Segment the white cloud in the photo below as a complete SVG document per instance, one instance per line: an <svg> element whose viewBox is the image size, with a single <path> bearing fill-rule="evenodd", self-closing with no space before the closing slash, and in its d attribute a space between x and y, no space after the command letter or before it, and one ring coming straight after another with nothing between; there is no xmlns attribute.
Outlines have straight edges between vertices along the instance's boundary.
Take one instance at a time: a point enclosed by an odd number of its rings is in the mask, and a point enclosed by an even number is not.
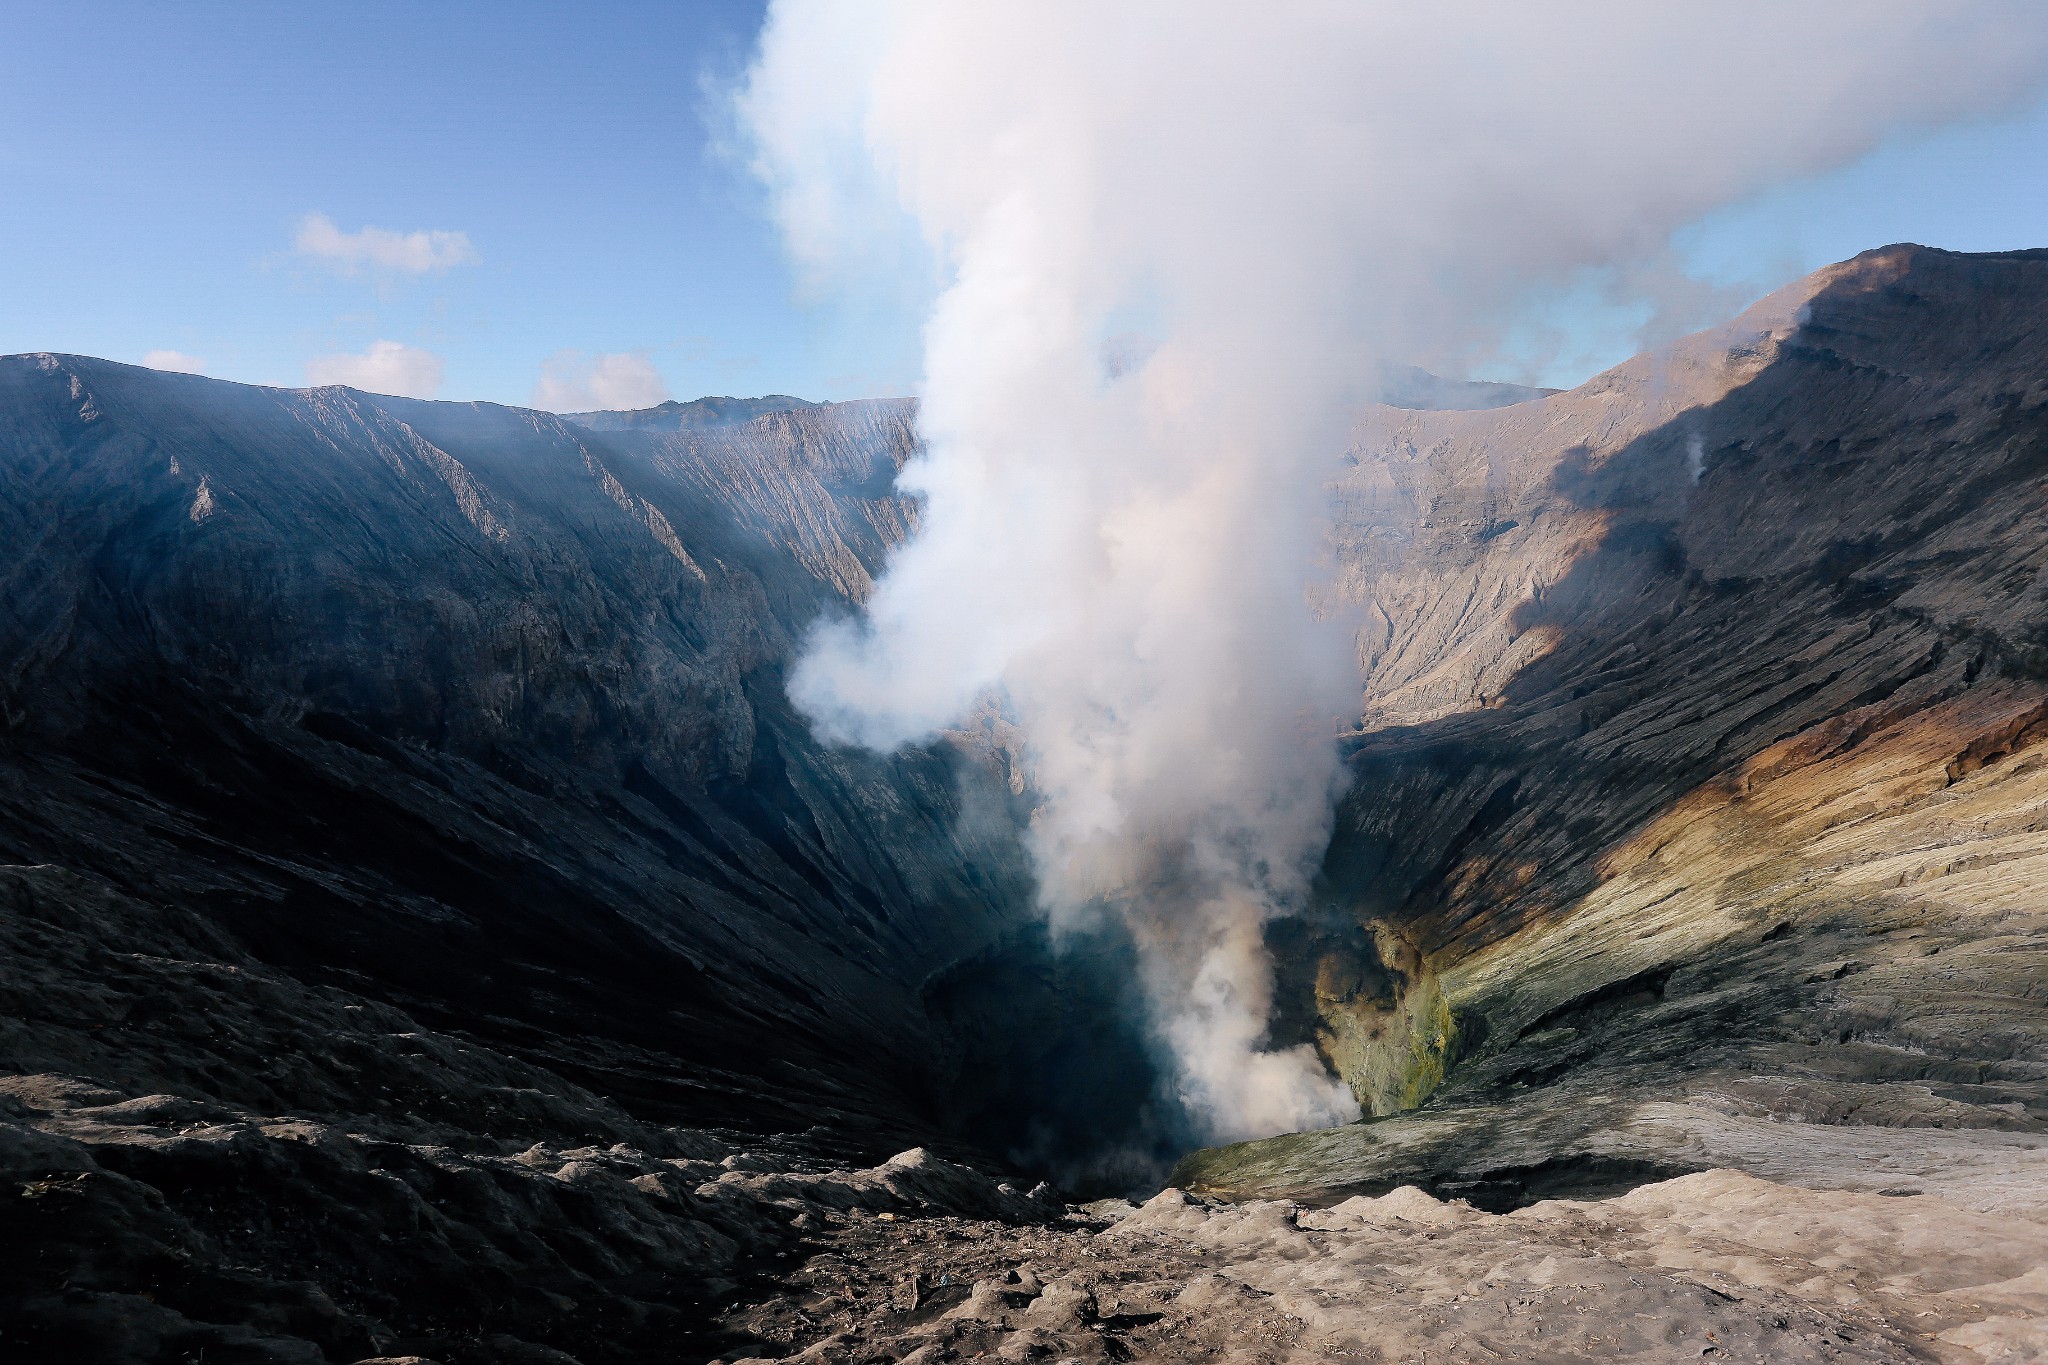
<svg viewBox="0 0 2048 1365"><path fill-rule="evenodd" d="M455 266L480 263L481 257L464 231L424 230L402 233L368 225L354 232L343 232L328 216L314 212L300 222L293 245L299 254L321 261L349 275L365 269L394 274L441 273Z"/></svg>
<svg viewBox="0 0 2048 1365"><path fill-rule="evenodd" d="M640 409L657 405L671 397L667 384L644 352L593 354L563 349L543 362L541 375L533 387L531 400L537 408L558 412Z"/></svg>
<svg viewBox="0 0 2048 1365"><path fill-rule="evenodd" d="M430 351L389 340L377 340L361 354L340 354L310 358L304 366L309 386L343 385L375 393L429 399L439 391L444 377L444 360Z"/></svg>
<svg viewBox="0 0 2048 1365"><path fill-rule="evenodd" d="M204 374L205 362L199 358L173 349L155 349L146 353L141 362L143 366L162 371L192 374Z"/></svg>

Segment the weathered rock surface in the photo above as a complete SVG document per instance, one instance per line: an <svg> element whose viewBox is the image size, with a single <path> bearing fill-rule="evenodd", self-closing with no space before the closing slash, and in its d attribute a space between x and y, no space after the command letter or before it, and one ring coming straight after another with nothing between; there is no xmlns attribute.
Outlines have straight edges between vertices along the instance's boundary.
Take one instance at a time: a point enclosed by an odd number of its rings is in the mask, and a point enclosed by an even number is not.
<svg viewBox="0 0 2048 1365"><path fill-rule="evenodd" d="M1822 272L1722 328L1634 361L1572 392L1484 413L1374 413L1362 421L1342 499L1340 592L1366 611L1367 702L1318 927L1294 927L1295 1028L1322 1041L1381 1117L1361 1125L1196 1155L1177 1177L1207 1189L1322 1196L1415 1183L1501 1210L1547 1194L1622 1190L1644 1180L1727 1165L1802 1186L1867 1191L1911 1187L1985 1213L2048 1214L2048 834L2048 579L2048 312L2048 253L1970 257L1900 246Z"/></svg>
<svg viewBox="0 0 2048 1365"><path fill-rule="evenodd" d="M803 1244L808 1257L726 1318L779 1358L824 1362L999 1360L1295 1361L1640 1361L1863 1362L2035 1360L2048 1345L2048 1223L1964 1211L1928 1195L1821 1195L1728 1170L1653 1184L1606 1202L1543 1201L1510 1214L1491 1214L1408 1187L1315 1210L1276 1200L1226 1204L1169 1189L1137 1209L1099 1205L1051 1227L997 1226L947 1219L910 1223L830 1217Z"/></svg>
<svg viewBox="0 0 2048 1365"><path fill-rule="evenodd" d="M1046 1191L1022 1194L921 1149L870 1170L836 1169L803 1134L782 1141L652 1124L546 1070L464 1038L427 1029L398 1009L333 987L308 986L249 957L197 914L143 904L58 868L0 868L0 1292L0 1355L23 1361L314 1361L415 1354L450 1362L667 1359L716 1349L706 1332L711 1309L828 1214L964 1217L1035 1226L1065 1213Z"/></svg>

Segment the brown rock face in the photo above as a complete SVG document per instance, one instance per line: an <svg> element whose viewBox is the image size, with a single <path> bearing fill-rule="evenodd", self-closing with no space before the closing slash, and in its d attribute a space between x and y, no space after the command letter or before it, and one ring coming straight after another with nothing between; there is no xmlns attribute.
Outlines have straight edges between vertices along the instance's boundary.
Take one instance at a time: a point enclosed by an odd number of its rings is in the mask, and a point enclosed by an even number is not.
<svg viewBox="0 0 2048 1365"><path fill-rule="evenodd" d="M1644 1177L1729 1164L1800 1183L1874 1189L1907 1182L1974 1208L2048 1210L2047 900L2048 725L2048 252L1975 257L1897 246L1818 273L1731 323L1550 398L1485 412L1367 414L1340 485L1340 596L1365 612L1366 717L1351 745L1352 784L1326 870L1325 942L1397 932L1419 948L1456 1022L1451 1068L1428 1102L1404 1117L1194 1157L1182 1176L1232 1191L1373 1189L1412 1179L1503 1207L1556 1188L1619 1188ZM1329 1048L1350 1077L1398 1066L1391 1053Z"/></svg>

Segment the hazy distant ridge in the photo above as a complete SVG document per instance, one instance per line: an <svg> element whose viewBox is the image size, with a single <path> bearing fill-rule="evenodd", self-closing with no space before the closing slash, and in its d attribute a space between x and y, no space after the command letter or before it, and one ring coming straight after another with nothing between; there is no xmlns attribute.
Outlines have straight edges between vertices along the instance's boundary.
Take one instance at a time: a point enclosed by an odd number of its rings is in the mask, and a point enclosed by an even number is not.
<svg viewBox="0 0 2048 1365"><path fill-rule="evenodd" d="M711 396L685 402L672 400L650 408L624 411L599 411L563 414L564 419L594 431L648 430L661 431L699 430L743 423L765 414L813 409L826 405L785 395L771 395L754 398Z"/></svg>

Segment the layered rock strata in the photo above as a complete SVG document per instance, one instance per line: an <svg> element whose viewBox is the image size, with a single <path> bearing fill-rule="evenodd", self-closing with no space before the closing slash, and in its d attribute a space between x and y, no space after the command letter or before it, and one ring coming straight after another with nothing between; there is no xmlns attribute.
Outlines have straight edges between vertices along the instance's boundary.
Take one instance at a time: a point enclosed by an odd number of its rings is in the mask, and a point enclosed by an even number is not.
<svg viewBox="0 0 2048 1365"><path fill-rule="evenodd" d="M1486 391L1481 413L1379 408L1362 418L1343 479L1328 606L1362 620L1363 723L1344 740L1353 777L1311 914L1274 924L1279 1042L1312 1041L1354 1087L1372 1121L1194 1155L1155 1204L1069 1209L960 1165L1004 1155L1104 1174L1101 1151L1157 1152L1147 1047L1113 1002L1127 944L1057 958L1034 923L1014 833L1022 784L999 724L884 759L823 749L783 699L782 670L813 620L855 607L919 510L891 489L915 442L908 404L677 405L629 420L236 386L56 355L1 359L0 788L0 1344L27 1358L577 1360L808 1355L813 1359L1429 1357L2016 1359L2041 1351L2040 1229L2048 1220L2048 907L2041 902L2048 756L2048 256L1890 249L1821 273L1730 324L1557 396Z"/></svg>
<svg viewBox="0 0 2048 1365"><path fill-rule="evenodd" d="M1988 1211L2048 1211L2048 900L2048 784L2048 536L2048 254L1968 256L1900 246L1823 271L1722 327L1553 397L1487 412L1368 414L1342 484L1338 596L1365 614L1366 718L1349 742L1353 780L1325 874L1325 915L1295 971L1329 1038L1363 1035L1418 989L1442 994L1449 1030L1387 1028L1378 1048L1327 1047L1380 1117L1375 1122L1194 1157L1181 1178L1235 1193L1377 1191L1411 1180L1500 1209L1560 1189L1623 1189L1644 1179L1727 1165L1811 1186L1872 1190L1909 1185ZM1415 946L1421 963L1361 1009L1318 995L1309 972L1390 933Z"/></svg>
<svg viewBox="0 0 2048 1365"><path fill-rule="evenodd" d="M854 605L917 513L891 486L915 446L908 403L766 406L735 420L603 431L516 409L241 386L70 357L25 355L0 366L0 950L1 1354L25 1359L358 1359L398 1342L454 1359L639 1359L680 1350L712 1301L780 1243L793 1212L720 1214L695 1194L728 1158L788 1174L866 1165L923 1142L984 1162L972 1139L1035 1101L1027 1086L958 1100L958 1077L985 1071L987 1049L932 982L967 964L1005 963L1024 980L1050 960L1034 930L1004 776L955 743L878 758L821 747L784 699L781 672L813 619ZM1027 1074L1033 1049L1000 1044Z"/></svg>

